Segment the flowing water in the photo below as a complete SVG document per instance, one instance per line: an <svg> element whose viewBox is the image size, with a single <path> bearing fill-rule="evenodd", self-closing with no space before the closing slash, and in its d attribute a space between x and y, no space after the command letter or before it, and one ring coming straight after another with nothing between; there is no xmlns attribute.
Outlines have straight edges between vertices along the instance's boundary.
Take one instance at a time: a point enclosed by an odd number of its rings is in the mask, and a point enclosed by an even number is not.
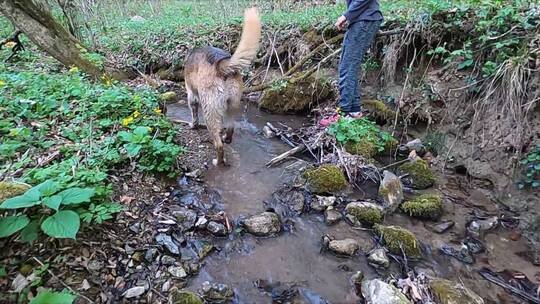
<svg viewBox="0 0 540 304"><path fill-rule="evenodd" d="M226 283L235 289L235 301L239 303L272 303L271 297L257 289L255 282L262 280L267 284L281 284L281 291L292 285L299 286L301 303L354 303L358 302L348 278L357 271L361 271L369 278L392 273L399 274L400 270L397 262L388 270L378 273L368 265L365 256L361 254L352 258L343 258L321 251L321 238L325 233L341 239L350 238L358 240L364 253L377 246L369 231L354 229L343 221L333 226L326 226L322 214L308 214L290 219L293 228L273 238L256 238L249 235L233 236L225 240L220 240L221 250L207 258L204 266L188 287L199 288L204 281ZM225 148L231 166L227 168L211 167L205 175L205 184L219 192L224 203L224 209L230 219L265 212L264 201L269 199L272 193L291 178L285 169L292 161L287 162L275 168L265 168L265 162L291 148L277 139L266 139L260 131L267 122L281 122L293 127L298 127L307 122L306 117L275 115L260 112L256 107L248 106L244 114L238 121L233 143ZM496 212L497 208L481 191L473 197L452 188L453 183L451 178L442 180L440 190L451 190L465 202L474 201L470 204L446 203L444 219L454 220L456 225L451 231L439 236L427 229L422 222L397 214L386 219L385 223L403 226L414 232L425 244L429 253L425 260L415 265L417 270L463 283L478 293L491 303L521 303L511 298L500 288L483 280L475 271L482 266L489 266L496 270L511 269L522 271L531 279L540 273L540 268L534 266L516 254L527 249L523 240L511 241L507 230L489 234L485 238L486 251L474 266L467 266L452 258L440 254L437 249L444 243L458 243L465 233L466 220L472 212L471 206ZM168 108L168 115L179 119L190 120L186 106L174 105ZM375 187L371 186L358 196L373 196Z"/></svg>

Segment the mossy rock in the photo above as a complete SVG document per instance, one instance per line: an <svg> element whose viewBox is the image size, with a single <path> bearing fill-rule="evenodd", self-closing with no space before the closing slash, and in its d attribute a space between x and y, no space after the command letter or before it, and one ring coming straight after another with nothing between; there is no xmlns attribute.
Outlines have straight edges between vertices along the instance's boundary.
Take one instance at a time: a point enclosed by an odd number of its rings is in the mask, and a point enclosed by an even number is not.
<svg viewBox="0 0 540 304"><path fill-rule="evenodd" d="M30 186L25 184L20 183L8 182L0 182L0 203L1 203L5 200L22 194L31 187Z"/></svg>
<svg viewBox="0 0 540 304"><path fill-rule="evenodd" d="M421 195L411 200L406 201L401 205L401 209L407 214L411 216L426 219L436 220L439 219L443 212L443 206L442 197L438 195L430 194L424 194L426 195Z"/></svg>
<svg viewBox="0 0 540 304"><path fill-rule="evenodd" d="M366 159L371 159L378 153L377 148L375 144L367 140L363 139L358 142L348 141L344 146L345 149L348 153L361 156Z"/></svg>
<svg viewBox="0 0 540 304"><path fill-rule="evenodd" d="M399 167L398 170L401 174L409 174L404 180L408 182L413 188L418 189L426 189L434 185L436 179L435 175L430 168L428 164L425 160L419 158L412 161L404 164Z"/></svg>
<svg viewBox="0 0 540 304"><path fill-rule="evenodd" d="M259 101L259 107L275 113L297 113L306 112L312 109L320 103L329 99L333 96L333 91L328 77L323 73L318 74L316 73L304 79L296 81L294 78L289 81L277 80L273 86L263 92Z"/></svg>
<svg viewBox="0 0 540 304"><path fill-rule="evenodd" d="M304 172L304 176L307 180L309 186L313 192L318 193L332 193L337 192L343 190L347 187L347 181L344 174L340 168L334 165L325 164L317 168L309 169Z"/></svg>
<svg viewBox="0 0 540 304"><path fill-rule="evenodd" d="M203 304L204 302L201 297L200 297L196 294L188 290L179 290L175 288L170 291L169 295L169 299L168 303L173 304Z"/></svg>
<svg viewBox="0 0 540 304"><path fill-rule="evenodd" d="M445 304L484 304L484 300L479 296L475 293L461 284L454 282L442 279L437 278L430 281L429 286L433 294L438 301L438 303Z"/></svg>
<svg viewBox="0 0 540 304"><path fill-rule="evenodd" d="M374 228L376 232L384 241L387 247L392 253L400 255L402 254L402 247L404 253L409 257L420 257L421 255L420 244L416 237L413 233L406 229L400 227L394 226L384 226L379 224L375 224Z"/></svg>
<svg viewBox="0 0 540 304"><path fill-rule="evenodd" d="M162 93L160 99L165 102L171 102L175 100L176 100L177 96L178 95L174 92L171 91L169 92Z"/></svg>
<svg viewBox="0 0 540 304"><path fill-rule="evenodd" d="M384 216L383 208L380 206L372 203L366 202L351 202L346 207L346 212L352 215L359 221L364 225L369 226L373 226L373 225L382 223Z"/></svg>
<svg viewBox="0 0 540 304"><path fill-rule="evenodd" d="M386 120L395 117L396 113L394 110L390 109L390 107L383 102L378 100L366 100L362 101L362 106L368 110L375 118L380 119Z"/></svg>

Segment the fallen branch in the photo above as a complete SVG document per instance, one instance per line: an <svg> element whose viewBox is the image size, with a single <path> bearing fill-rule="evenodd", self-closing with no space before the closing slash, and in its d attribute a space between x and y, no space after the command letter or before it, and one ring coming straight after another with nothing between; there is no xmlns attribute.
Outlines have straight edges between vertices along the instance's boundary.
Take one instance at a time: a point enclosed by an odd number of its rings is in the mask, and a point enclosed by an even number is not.
<svg viewBox="0 0 540 304"><path fill-rule="evenodd" d="M192 122L190 121L188 121L180 119L174 118L170 118L170 121L174 123L189 125L191 125ZM199 122L198 126L202 126L206 128L206 124Z"/></svg>
<svg viewBox="0 0 540 304"><path fill-rule="evenodd" d="M267 167L271 167L281 162L287 158L305 150L306 148L307 147L303 144L300 144L300 145L290 150L285 152L269 161L266 165Z"/></svg>
<svg viewBox="0 0 540 304"><path fill-rule="evenodd" d="M4 61L7 62L16 55L19 51L24 50L24 47L22 43L19 38L19 35L23 33L22 32L21 30L16 30L10 37L1 42L0 43L0 51L4 45L8 46L8 44L15 44L11 47L12 49L12 54Z"/></svg>

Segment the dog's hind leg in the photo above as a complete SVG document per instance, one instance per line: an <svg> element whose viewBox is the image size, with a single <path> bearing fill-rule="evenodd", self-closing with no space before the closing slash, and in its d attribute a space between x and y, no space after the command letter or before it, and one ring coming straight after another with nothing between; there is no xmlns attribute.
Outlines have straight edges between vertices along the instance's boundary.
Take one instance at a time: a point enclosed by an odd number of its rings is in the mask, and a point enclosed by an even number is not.
<svg viewBox="0 0 540 304"><path fill-rule="evenodd" d="M195 129L199 126L199 118L198 114L199 104L198 98L197 98L191 89L187 89L187 94L188 104L191 111L192 119L192 121L190 125L190 128Z"/></svg>
<svg viewBox="0 0 540 304"><path fill-rule="evenodd" d="M219 166L225 166L227 165L224 153L224 147L221 135L221 133L223 126L223 118L226 111L226 105L219 93L215 93L205 92L205 94L200 96L201 100L200 101L204 114L207 127L217 153L217 158L213 160L214 165Z"/></svg>
<svg viewBox="0 0 540 304"><path fill-rule="evenodd" d="M226 113L225 112L224 123L225 129L222 138L224 143L231 144L234 132L234 127L236 120L240 115L241 111L241 96L234 96L228 101L228 105Z"/></svg>

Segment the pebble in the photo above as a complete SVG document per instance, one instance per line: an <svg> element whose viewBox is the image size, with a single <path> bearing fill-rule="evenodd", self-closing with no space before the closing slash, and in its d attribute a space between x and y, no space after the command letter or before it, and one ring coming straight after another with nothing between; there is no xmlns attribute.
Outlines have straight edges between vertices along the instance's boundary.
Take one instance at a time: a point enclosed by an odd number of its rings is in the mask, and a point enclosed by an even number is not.
<svg viewBox="0 0 540 304"><path fill-rule="evenodd" d="M369 264L374 267L377 268L387 268L390 266L390 262L385 249L381 248L380 248L372 250L368 255L367 259Z"/></svg>
<svg viewBox="0 0 540 304"><path fill-rule="evenodd" d="M179 266L171 266L168 268L168 272L174 277L179 278L186 278L187 276L187 274L183 267Z"/></svg>
<svg viewBox="0 0 540 304"><path fill-rule="evenodd" d="M455 222L451 221L446 221L441 223L427 226L429 229L436 233L441 234L452 228L455 224Z"/></svg>
<svg viewBox="0 0 540 304"><path fill-rule="evenodd" d="M126 299L138 297L145 293L146 289L144 286L137 286L129 289L124 292L123 297L128 298Z"/></svg>
<svg viewBox="0 0 540 304"><path fill-rule="evenodd" d="M221 237L227 235L227 230L225 226L223 224L212 221L211 221L207 224L207 228L213 235Z"/></svg>
<svg viewBox="0 0 540 304"><path fill-rule="evenodd" d="M150 248L146 251L145 256L145 260L150 263L154 261L155 257L156 256L158 252L157 248Z"/></svg>
<svg viewBox="0 0 540 304"><path fill-rule="evenodd" d="M333 240L328 243L328 249L332 251L337 254L341 255L352 256L356 254L356 253L359 249L359 244L356 240L352 239L348 238L350 239L337 240Z"/></svg>
<svg viewBox="0 0 540 304"><path fill-rule="evenodd" d="M161 259L161 263L166 266L173 265L175 264L176 260L175 258L167 255L163 255Z"/></svg>
<svg viewBox="0 0 540 304"><path fill-rule="evenodd" d="M174 254L178 255L179 253L179 249L178 245L175 244L172 239L171 236L161 233L156 236L156 240L159 245L162 245L166 247L168 251Z"/></svg>
<svg viewBox="0 0 540 304"><path fill-rule="evenodd" d="M325 211L325 223L328 225L333 225L337 223L341 220L342 216L342 214L338 211L332 208L330 208Z"/></svg>

